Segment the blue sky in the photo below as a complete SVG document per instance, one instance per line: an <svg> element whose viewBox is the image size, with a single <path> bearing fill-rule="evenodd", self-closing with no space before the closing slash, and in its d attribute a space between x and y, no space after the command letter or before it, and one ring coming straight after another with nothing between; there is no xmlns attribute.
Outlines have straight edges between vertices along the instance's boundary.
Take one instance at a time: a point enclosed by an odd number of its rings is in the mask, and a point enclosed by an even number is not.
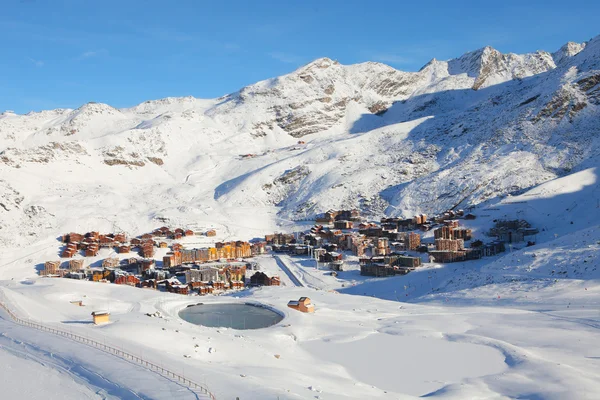
<svg viewBox="0 0 600 400"><path fill-rule="evenodd" d="M489 44L503 52L528 52L540 49L554 51L568 41L585 41L600 33L597 17L600 13L600 1L502 1L489 5L480 1L356 1L352 0L224 1L176 0L171 2L150 0L91 1L79 0L4 0L0 8L0 111L9 109L20 113L60 107L75 108L89 101L104 102L117 107L131 106L146 100L174 96L218 97L260 80L290 72L313 59L326 56L347 64L368 61L380 61L402 70L415 71L432 58L449 59Z"/></svg>

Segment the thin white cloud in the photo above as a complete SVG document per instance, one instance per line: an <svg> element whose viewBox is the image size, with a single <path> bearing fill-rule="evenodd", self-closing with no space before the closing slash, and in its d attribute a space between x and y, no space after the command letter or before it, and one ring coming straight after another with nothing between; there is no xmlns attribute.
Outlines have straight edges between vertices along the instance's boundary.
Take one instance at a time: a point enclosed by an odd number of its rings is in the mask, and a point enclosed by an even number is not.
<svg viewBox="0 0 600 400"><path fill-rule="evenodd" d="M82 60L91 58L104 56L108 55L108 51L105 49L102 49L98 50L88 51L81 53L77 58L76 56L76 60Z"/></svg>
<svg viewBox="0 0 600 400"><path fill-rule="evenodd" d="M302 61L301 57L291 54L280 52L272 52L267 54L274 59L284 63L289 63L296 64L302 62Z"/></svg>
<svg viewBox="0 0 600 400"><path fill-rule="evenodd" d="M32 58L29 58L29 62L30 60L35 66L39 68L44 66L45 65L44 61L40 60L36 60Z"/></svg>

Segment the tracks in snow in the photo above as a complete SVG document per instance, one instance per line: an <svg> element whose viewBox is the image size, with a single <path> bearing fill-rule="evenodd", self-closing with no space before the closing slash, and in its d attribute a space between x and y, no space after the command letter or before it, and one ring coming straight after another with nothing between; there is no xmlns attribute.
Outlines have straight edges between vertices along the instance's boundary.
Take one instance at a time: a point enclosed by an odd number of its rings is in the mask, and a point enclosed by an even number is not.
<svg viewBox="0 0 600 400"><path fill-rule="evenodd" d="M289 268L281 259L279 256L275 255L274 258L276 261L278 265L290 279L294 284L296 286L300 287L304 287L304 285Z"/></svg>

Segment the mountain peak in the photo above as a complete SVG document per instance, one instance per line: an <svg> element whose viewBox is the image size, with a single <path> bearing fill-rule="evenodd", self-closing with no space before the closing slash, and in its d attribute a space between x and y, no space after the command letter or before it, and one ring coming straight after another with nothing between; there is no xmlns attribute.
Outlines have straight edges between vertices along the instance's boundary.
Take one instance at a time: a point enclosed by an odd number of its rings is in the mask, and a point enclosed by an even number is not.
<svg viewBox="0 0 600 400"><path fill-rule="evenodd" d="M470 77L476 78L480 76L482 70L486 64L494 62L494 59L497 59L503 55L491 46L485 46L485 47L466 53L458 58L448 61L448 70L449 74L454 75L465 73Z"/></svg>
<svg viewBox="0 0 600 400"><path fill-rule="evenodd" d="M558 50L552 54L553 59L557 65L563 62L576 55L583 50L586 46L587 42L580 43L572 42L568 42Z"/></svg>
<svg viewBox="0 0 600 400"><path fill-rule="evenodd" d="M339 65L339 62L326 57L322 57L314 60L311 62L303 66L298 69L298 72L303 71L305 71L317 69L324 69L328 68L333 65Z"/></svg>
<svg viewBox="0 0 600 400"><path fill-rule="evenodd" d="M448 61L448 74L453 75L466 74L470 77L475 78L473 89L478 89L514 79L519 79L541 73L556 68L552 55L546 52L537 52L520 55L511 53L504 54L490 46L487 46L480 49L466 53L461 57Z"/></svg>

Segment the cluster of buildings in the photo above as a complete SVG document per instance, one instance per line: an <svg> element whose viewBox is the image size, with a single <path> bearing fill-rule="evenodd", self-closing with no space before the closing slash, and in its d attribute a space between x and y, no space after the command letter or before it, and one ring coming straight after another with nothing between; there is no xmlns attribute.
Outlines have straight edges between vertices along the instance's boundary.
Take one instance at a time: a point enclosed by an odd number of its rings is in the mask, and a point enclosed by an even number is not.
<svg viewBox="0 0 600 400"><path fill-rule="evenodd" d="M398 274L403 275L414 270L421 265L421 257L413 257L401 254L395 253L385 256L364 257L359 259L361 275L369 276L382 277L393 276Z"/></svg>
<svg viewBox="0 0 600 400"><path fill-rule="evenodd" d="M246 258L264 254L266 251L266 246L264 242L249 243L242 241L234 242L217 242L214 247L190 249L176 248L163 257L163 266L166 268L176 267L184 264L208 262L223 259Z"/></svg>
<svg viewBox="0 0 600 400"><path fill-rule="evenodd" d="M526 239L532 238L535 239L535 235L540 232L538 229L534 228L525 220L502 220L496 222L495 227L490 230L489 235L497 238L497 240L506 243L513 243L522 242Z"/></svg>
<svg viewBox="0 0 600 400"><path fill-rule="evenodd" d="M430 262L445 263L478 259L505 251L505 244L521 242L539 232L524 220L498 221L488 234L496 239L492 242L472 241L472 230L460 225L460 219L475 219L474 215L450 210L430 218L423 213L410 218L382 218L380 223L363 222L357 210L327 211L310 230L299 234L277 233L265 236L265 241L251 243L243 241L218 242L212 247L187 249L179 242L166 242L197 234L188 229L163 227L130 240L123 233L109 234L90 232L85 234L71 233L62 236L65 246L60 255L68 261L47 261L40 275L65 277L164 290L182 294L197 293L201 295L221 291L242 289L248 284L254 286L279 286L281 282L278 276L269 276L262 272L257 272L246 280L246 263L234 261L267 253L267 244L272 251L308 256L336 271L343 270L343 252L350 252L359 258L361 275L382 277L408 273L421 265L425 252ZM85 268L83 258L73 258L81 250L86 257L96 256L101 248L112 248L119 254L129 253L136 248L141 258L133 257L121 260L115 256L102 260L102 268ZM162 266L157 267L154 258L156 248L169 248L162 260ZM422 240L422 233L433 229L433 239ZM213 229L203 233L208 236L217 235Z"/></svg>
<svg viewBox="0 0 600 400"><path fill-rule="evenodd" d="M266 246L265 242L251 243L241 241L216 243L214 247L195 249L184 249L182 243L174 242L169 245L166 240L176 240L196 234L191 230L179 228L173 229L163 227L129 240L123 233L102 235L97 232L90 232L86 234L70 233L61 236L66 248L61 253L62 257L72 259L65 261L47 261L40 272L41 276L59 277L127 285L145 288L161 289L170 292L184 294L194 293L204 294L228 290L243 289L246 285L246 263L233 260L266 253ZM100 248L113 248L117 254L127 253L136 248L141 258L132 257L124 259L116 257L107 257L96 267L84 266L85 258L73 258L78 252L83 251L86 257L97 256ZM156 248L170 248L163 260L162 266L157 266L154 257ZM278 277L271 277L265 280L259 276L255 279L257 285L276 285L280 283ZM215 237L216 231L210 230L203 234Z"/></svg>
<svg viewBox="0 0 600 400"><path fill-rule="evenodd" d="M360 222L353 222L353 229L337 229L335 225L331 228L316 224L309 232L304 235L304 242L314 247L322 247L326 244L338 246L336 251L349 251L359 257L366 257L385 256L394 252L405 251L416 251L421 245L421 234L412 231L427 223L427 215L420 215L410 219L390 218L382 218L381 224Z"/></svg>
<svg viewBox="0 0 600 400"><path fill-rule="evenodd" d="M317 219L317 223L322 223L329 226L316 225L305 235L300 245L290 236L284 244L278 245L273 250L285 251L295 254L305 254L306 250L311 255L316 255L320 261L331 261L331 255L335 256L343 251L350 251L359 258L362 275L375 276L388 276L407 273L421 265L421 255L410 256L408 252L428 253L429 262L446 263L477 259L505 251L505 244L523 241L527 237L538 233L526 221L499 221L489 234L497 239L487 245L475 240L468 248L464 243L472 241L472 230L461 226L458 218L471 221L477 216L460 210L449 210L430 218L424 214L416 215L411 218L382 218L379 224L362 222L359 213L355 210L350 211L329 211ZM433 243L423 243L421 233L433 230L434 236ZM333 253L327 246L335 246Z"/></svg>
<svg viewBox="0 0 600 400"><path fill-rule="evenodd" d="M72 258L82 250L86 257L96 257L101 247L102 248L119 248L124 246L127 247L128 243L127 236L123 233L117 233L101 234L96 231L92 231L85 234L74 233L74 232L66 234L62 236L62 242L65 243L65 247L61 254L61 258Z"/></svg>
<svg viewBox="0 0 600 400"><path fill-rule="evenodd" d="M330 210L326 212L322 215L316 218L316 222L322 224L333 224L337 221L349 221L351 222L360 221L362 218L359 210L354 209L350 210Z"/></svg>

